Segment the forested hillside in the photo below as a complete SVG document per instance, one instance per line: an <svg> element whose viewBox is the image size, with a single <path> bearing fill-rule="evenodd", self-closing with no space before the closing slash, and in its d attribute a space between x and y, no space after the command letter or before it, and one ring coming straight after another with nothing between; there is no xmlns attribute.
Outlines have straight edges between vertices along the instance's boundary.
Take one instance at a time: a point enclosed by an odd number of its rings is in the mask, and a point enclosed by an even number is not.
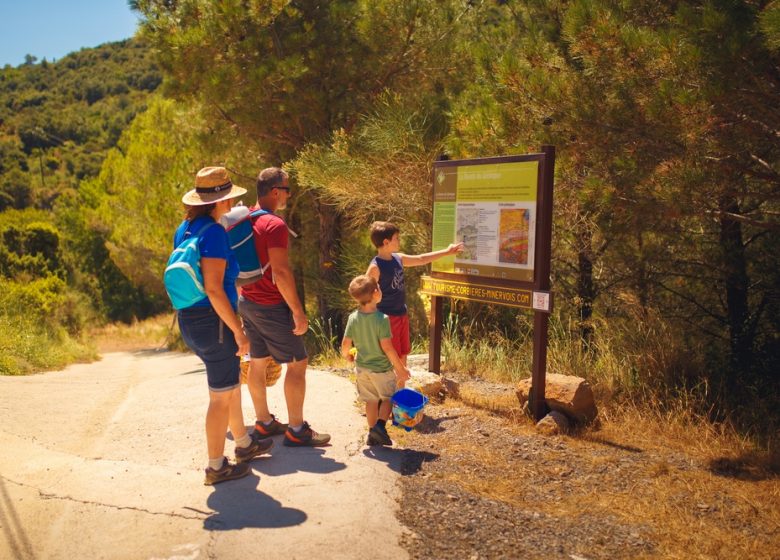
<svg viewBox="0 0 780 560"><path fill-rule="evenodd" d="M376 218L400 222L404 252L428 251L431 220L430 168L437 157L464 158L525 153L551 143L557 148L553 269L556 308L552 320L549 370L586 376L606 398L689 409L715 420L733 419L750 429L770 433L777 427L780 393L780 14L778 2L636 2L499 0L334 0L328 3L182 0L137 0L131 3L142 17L140 37L150 45L166 81L165 98L158 97L125 129L147 89L159 81L145 50L136 43L113 47L128 57L125 80L63 79L74 103L61 106L43 126L38 120L56 90L34 87L68 61L3 70L3 190L6 207L54 208L77 255L88 255L90 273L69 274L84 285L102 317L139 317L165 306L160 277L172 230L181 214L177 202L200 165L221 164L229 168L236 183L251 188L258 169L282 164L291 170L296 193L286 218L303 236L291 246L299 288L318 334L316 350L326 351L341 332L349 301L344 290L351 276L364 270L371 255L365 228ZM508 308L455 301L447 305L446 366L508 381L529 374L531 316ZM409 270L407 285L414 334L425 344L424 300L415 294L419 270ZM25 96L9 92L11 78L27 85ZM87 50L74 56L96 61L102 57ZM78 270L64 258L65 270Z"/></svg>
<svg viewBox="0 0 780 560"><path fill-rule="evenodd" d="M106 225L112 217L90 214L84 203L86 199L79 186L99 172L105 156L137 114L144 111L152 93L162 81L162 75L153 60L150 49L138 40L127 40L73 53L55 62L28 60L28 64L0 69L0 293L0 372L13 373L66 363L93 351L79 342L84 326L111 318L129 319L153 308L153 304L111 263L106 246Z"/></svg>
<svg viewBox="0 0 780 560"><path fill-rule="evenodd" d="M34 207L51 209L57 197L67 190L76 189L82 179L97 175L107 150L116 144L121 134L137 113L145 108L148 96L161 83L162 77L153 60L151 50L138 40L127 40L73 53L55 62L41 61L0 70L0 209Z"/></svg>

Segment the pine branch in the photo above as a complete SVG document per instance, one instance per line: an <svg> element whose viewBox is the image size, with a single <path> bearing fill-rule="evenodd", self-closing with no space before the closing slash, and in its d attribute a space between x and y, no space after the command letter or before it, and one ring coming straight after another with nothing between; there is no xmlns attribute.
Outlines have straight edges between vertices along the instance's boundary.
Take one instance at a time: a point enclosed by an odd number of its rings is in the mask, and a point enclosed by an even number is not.
<svg viewBox="0 0 780 560"><path fill-rule="evenodd" d="M728 322L724 316L713 313L707 308L692 298L680 292L669 287L662 282L657 282L657 285L692 305L701 311L707 316L719 322L725 326Z"/></svg>

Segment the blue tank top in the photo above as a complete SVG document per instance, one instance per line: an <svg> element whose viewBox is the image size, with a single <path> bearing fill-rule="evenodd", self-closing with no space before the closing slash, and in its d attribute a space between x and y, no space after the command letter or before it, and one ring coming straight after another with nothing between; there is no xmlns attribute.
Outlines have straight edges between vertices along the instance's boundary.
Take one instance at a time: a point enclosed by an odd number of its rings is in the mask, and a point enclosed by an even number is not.
<svg viewBox="0 0 780 560"><path fill-rule="evenodd" d="M379 285L382 292L382 300L377 306L380 311L388 315L394 315L398 316L407 314L407 307L405 301L405 288L403 267L401 257L394 253L391 260L387 260L377 257L372 258L372 263L375 263L379 270Z"/></svg>

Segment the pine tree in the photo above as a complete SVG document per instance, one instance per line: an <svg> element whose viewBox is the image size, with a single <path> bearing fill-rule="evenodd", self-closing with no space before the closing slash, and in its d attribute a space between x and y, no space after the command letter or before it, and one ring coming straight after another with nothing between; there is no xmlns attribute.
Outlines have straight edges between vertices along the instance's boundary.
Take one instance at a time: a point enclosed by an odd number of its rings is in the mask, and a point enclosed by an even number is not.
<svg viewBox="0 0 780 560"><path fill-rule="evenodd" d="M284 2L261 0L219 2L139 0L132 5L146 17L142 28L160 52L160 61L167 73L171 93L196 99L208 111L208 118L229 122L240 139L254 146L256 159L277 164L290 160L308 144L327 143L335 131L342 129L349 132L387 89L410 89L425 77L431 49L435 55L442 31L429 24L455 17L453 9L446 3L388 0L372 1L338 0L325 3L300 1ZM328 194L314 188L313 210L319 218L319 286L344 284L334 263L340 259L341 217ZM340 332L341 313L329 305L327 298L318 298L322 320Z"/></svg>

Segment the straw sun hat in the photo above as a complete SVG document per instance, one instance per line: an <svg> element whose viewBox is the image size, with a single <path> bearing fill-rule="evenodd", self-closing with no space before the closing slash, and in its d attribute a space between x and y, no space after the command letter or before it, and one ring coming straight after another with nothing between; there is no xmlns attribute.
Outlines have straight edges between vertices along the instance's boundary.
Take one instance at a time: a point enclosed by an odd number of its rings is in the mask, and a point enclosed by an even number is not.
<svg viewBox="0 0 780 560"><path fill-rule="evenodd" d="M227 171L224 167L206 167L197 172L195 183L195 188L186 193L182 199L183 203L190 206L197 206L211 204L224 200L241 196L247 193L246 189L233 185Z"/></svg>

